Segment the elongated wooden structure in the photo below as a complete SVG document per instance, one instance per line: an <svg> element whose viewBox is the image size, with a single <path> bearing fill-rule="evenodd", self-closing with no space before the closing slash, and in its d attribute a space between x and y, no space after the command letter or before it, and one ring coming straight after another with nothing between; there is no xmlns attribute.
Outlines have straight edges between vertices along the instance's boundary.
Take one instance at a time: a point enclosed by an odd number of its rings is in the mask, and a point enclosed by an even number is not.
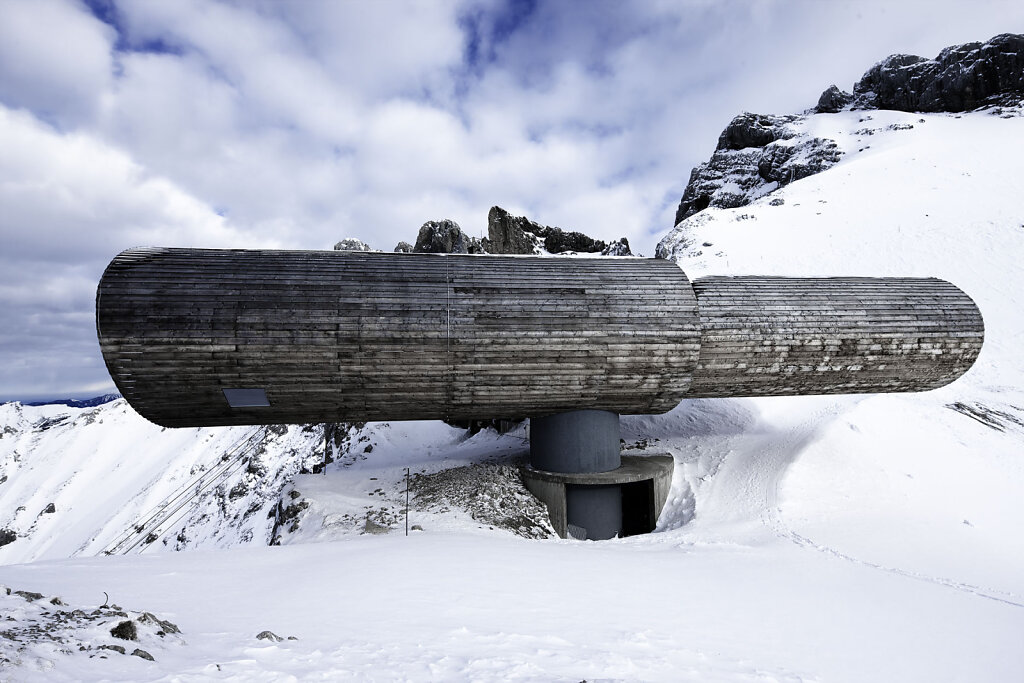
<svg viewBox="0 0 1024 683"><path fill-rule="evenodd" d="M655 413L670 410L685 396L699 353L697 302L687 278L674 264L638 259L568 259L379 253L168 249L134 249L118 255L106 270L97 292L97 325L103 356L118 388L140 414L163 426L322 422L348 420L456 419L540 415L586 408L632 413Z"/></svg>
<svg viewBox="0 0 1024 683"><path fill-rule="evenodd" d="M936 279L870 279L704 278L692 284L675 264L662 260L623 258L557 258L344 252L145 248L126 251L111 261L97 291L97 330L105 361L118 389L139 413L161 426L185 426L325 422L355 420L456 419L546 415L584 409L640 414L665 412L687 397L775 395L927 390L951 382L971 366L983 342L983 320L971 299L951 284Z"/></svg>

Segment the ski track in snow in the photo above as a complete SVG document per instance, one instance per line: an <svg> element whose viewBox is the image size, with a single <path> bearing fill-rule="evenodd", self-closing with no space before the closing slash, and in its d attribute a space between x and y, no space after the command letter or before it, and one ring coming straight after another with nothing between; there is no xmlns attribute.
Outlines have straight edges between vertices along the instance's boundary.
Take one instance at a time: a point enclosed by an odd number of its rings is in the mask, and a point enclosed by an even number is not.
<svg viewBox="0 0 1024 683"><path fill-rule="evenodd" d="M778 504L780 488L788 467L806 444L814 438L814 433L826 414L817 414L788 436L785 441L771 450L775 452L767 456L770 461L759 463L758 469L768 474L768 480L764 488L765 496L761 519L765 526L780 538L790 541L800 547L825 554L844 561L907 578L931 583L1024 609L1024 597L1016 594L973 585L941 577L931 576L894 567L881 565L856 558L835 548L820 544L790 529L782 520Z"/></svg>

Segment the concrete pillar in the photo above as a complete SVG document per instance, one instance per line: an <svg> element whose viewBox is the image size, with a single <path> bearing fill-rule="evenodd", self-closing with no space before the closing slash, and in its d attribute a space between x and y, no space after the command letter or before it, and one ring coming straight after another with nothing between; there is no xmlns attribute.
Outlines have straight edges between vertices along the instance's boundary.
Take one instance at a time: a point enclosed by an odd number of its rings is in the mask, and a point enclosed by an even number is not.
<svg viewBox="0 0 1024 683"><path fill-rule="evenodd" d="M537 418L530 418L531 465L536 469L564 473L582 473L605 472L617 469L621 466L620 451L619 417L616 413L600 410L579 410Z"/></svg>
<svg viewBox="0 0 1024 683"><path fill-rule="evenodd" d="M619 423L619 414L600 410L579 410L538 418L531 418L530 434L531 450L531 467L548 472L575 474L610 472L621 467ZM605 485L566 485L565 490L566 524L584 528L588 540L606 540L620 534L622 530L622 493L619 484Z"/></svg>

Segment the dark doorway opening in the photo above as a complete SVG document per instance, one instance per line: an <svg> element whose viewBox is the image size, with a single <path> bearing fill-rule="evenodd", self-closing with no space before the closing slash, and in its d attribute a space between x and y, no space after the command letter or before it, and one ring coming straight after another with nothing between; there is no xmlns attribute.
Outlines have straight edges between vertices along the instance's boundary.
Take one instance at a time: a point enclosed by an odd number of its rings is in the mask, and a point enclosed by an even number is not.
<svg viewBox="0 0 1024 683"><path fill-rule="evenodd" d="M653 531L656 525L654 493L654 483L652 479L643 480L641 481L621 484L622 498L622 537L649 533Z"/></svg>

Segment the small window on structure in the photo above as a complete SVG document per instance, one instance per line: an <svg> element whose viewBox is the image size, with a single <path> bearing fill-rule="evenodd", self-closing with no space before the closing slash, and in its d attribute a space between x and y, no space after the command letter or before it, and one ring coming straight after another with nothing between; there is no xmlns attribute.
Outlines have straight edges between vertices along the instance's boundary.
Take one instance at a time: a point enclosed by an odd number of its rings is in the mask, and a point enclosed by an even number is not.
<svg viewBox="0 0 1024 683"><path fill-rule="evenodd" d="M232 389L223 389L224 396L231 408L257 407L269 407L270 405L264 389L249 389L236 388Z"/></svg>

